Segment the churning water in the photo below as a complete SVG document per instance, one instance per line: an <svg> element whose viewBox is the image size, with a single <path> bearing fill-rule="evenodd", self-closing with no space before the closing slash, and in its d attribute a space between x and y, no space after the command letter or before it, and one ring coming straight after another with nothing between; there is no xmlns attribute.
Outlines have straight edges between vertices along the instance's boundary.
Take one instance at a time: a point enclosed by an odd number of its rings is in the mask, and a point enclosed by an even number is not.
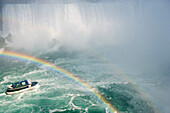
<svg viewBox="0 0 170 113"><path fill-rule="evenodd" d="M170 13L170 4L168 0L150 0L146 1L132 0L88 0L84 1L80 0L76 0L72 1L68 0L60 1L62 0L40 0L23 2L19 0L15 2L8 0L2 2L1 8L2 10L2 23L3 29L2 33L4 37L11 32L12 40L7 50L25 54L42 59L64 69L78 77L85 82L103 96L118 112L133 113L145 113L170 112L169 105L169 96L170 88L168 87L170 78L169 73L170 62L169 58L170 54L169 45ZM5 112L9 113L14 112L48 112L77 113L81 112L96 113L103 113L110 112L107 107L102 104L96 99L92 93L75 82L60 74L47 68L43 65L38 65L29 61L6 57L0 57L0 112ZM38 89L23 93L10 96L4 94L6 88L10 83L26 79L33 81L38 81L40 85Z"/></svg>

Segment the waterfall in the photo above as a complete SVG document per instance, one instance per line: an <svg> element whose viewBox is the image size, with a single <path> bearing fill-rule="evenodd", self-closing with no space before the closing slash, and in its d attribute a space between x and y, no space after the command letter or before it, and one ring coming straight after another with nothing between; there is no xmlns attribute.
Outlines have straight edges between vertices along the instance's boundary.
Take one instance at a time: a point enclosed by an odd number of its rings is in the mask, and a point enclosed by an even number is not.
<svg viewBox="0 0 170 113"><path fill-rule="evenodd" d="M11 33L13 38L12 47L28 49L29 50L40 49L44 50L53 40L58 41L65 45L75 48L81 48L86 47L91 49L100 53L111 61L116 63L121 66L121 68L127 72L133 80L132 74L137 75L135 79L137 84L141 85L136 79L143 81L149 81L151 77L151 83L158 83L159 88L150 85L146 88L147 85L143 84L144 89L150 96L155 103L163 109L163 111L168 112L170 103L167 99L167 95L170 91L168 88L170 78L167 76L169 75L170 51L169 46L170 38L169 28L170 30L170 9L168 0L28 0L25 2L22 0L1 0L0 12L1 16L0 20L3 30L1 31L5 34ZM152 76L148 79L146 79L148 75ZM142 74L146 72L148 74ZM162 99L156 97L162 97Z"/></svg>
<svg viewBox="0 0 170 113"><path fill-rule="evenodd" d="M3 33L7 34L11 33L14 37L13 46L15 47L28 48L31 50L36 47L37 48L41 48L46 47L46 45L54 39L67 45L75 46L76 48L80 48L80 46L92 47L99 49L99 50L104 47L111 48L112 54L116 55L117 60L119 59L123 60L134 57L133 54L135 53L139 56L135 56L136 60L143 58L149 59L153 59L151 52L158 57L159 53L164 54L168 53L161 50L168 45L169 30L168 32L169 24L168 22L170 18L169 13L169 8L168 1L152 0L145 1L135 0L105 0L107 1L99 0L88 0L84 1L80 0L67 1L55 0L49 0L51 1L43 0L44 1L37 0L33 2L32 0L25 2L18 0L14 2L9 0L3 2L2 15ZM162 37L161 42L165 44L161 48L157 46L160 41L160 37ZM147 57L151 56L150 58Z"/></svg>
<svg viewBox="0 0 170 113"><path fill-rule="evenodd" d="M138 10L137 6L139 5L139 10L142 5L138 4L135 2L122 2L124 3L118 2L84 2L78 1L80 2L62 3L58 2L52 3L40 3L34 2L36 3L16 4L11 4L13 3L8 4L4 4L2 11L3 15L2 22L3 20L3 32L6 34L10 33L15 35L16 42L34 43L35 44L41 40L45 40L41 43L46 43L50 39L56 38L56 39L68 44L71 42L75 45L82 42L85 44L90 40L96 40L98 37L99 43L105 40L110 40L110 37L113 37L120 29L124 19L129 20L133 18L135 14L135 10ZM32 47L32 44L29 45Z"/></svg>

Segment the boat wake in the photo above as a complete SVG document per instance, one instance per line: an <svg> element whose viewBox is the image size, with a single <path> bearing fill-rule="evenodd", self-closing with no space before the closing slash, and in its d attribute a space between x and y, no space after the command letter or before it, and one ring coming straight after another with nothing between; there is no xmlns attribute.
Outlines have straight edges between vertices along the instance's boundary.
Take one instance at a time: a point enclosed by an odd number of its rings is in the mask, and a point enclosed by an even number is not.
<svg viewBox="0 0 170 113"><path fill-rule="evenodd" d="M0 93L0 97L1 96L7 95L4 93Z"/></svg>

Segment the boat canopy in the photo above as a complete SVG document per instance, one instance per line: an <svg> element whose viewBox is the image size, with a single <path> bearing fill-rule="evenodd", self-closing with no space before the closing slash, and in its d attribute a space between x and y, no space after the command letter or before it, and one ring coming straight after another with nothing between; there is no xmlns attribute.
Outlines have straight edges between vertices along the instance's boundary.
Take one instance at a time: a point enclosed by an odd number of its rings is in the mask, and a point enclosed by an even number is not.
<svg viewBox="0 0 170 113"><path fill-rule="evenodd" d="M15 88L22 87L20 86L25 86L31 84L27 81L29 80L24 80L24 81L13 83L12 82L12 87Z"/></svg>

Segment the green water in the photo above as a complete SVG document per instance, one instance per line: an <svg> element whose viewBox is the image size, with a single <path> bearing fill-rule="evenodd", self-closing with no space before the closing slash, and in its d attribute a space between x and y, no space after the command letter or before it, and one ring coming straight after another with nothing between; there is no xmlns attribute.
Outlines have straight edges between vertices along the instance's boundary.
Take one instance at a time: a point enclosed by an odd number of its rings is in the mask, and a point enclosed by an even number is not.
<svg viewBox="0 0 170 113"><path fill-rule="evenodd" d="M4 113L47 113L52 112L59 113L57 112L66 113L106 113L110 112L107 107L102 105L95 97L92 93L75 82L66 77L61 74L49 69L42 65L40 65L27 61L20 60L14 58L0 57L0 112ZM47 61L68 71L72 73L83 80L96 90L108 100L114 108L116 108L118 112L127 113L153 113L155 112L150 102L143 98L143 97L139 92L135 90L134 85L124 80L118 73L113 70L109 64L103 61L94 55L89 54L84 52L76 51L72 52L68 51L54 51L50 52L42 53L38 55L34 54L37 57ZM34 81L38 81L40 86L39 88L27 92L14 95L5 95L4 93L8 85L9 85L13 82L19 81L27 79Z"/></svg>

